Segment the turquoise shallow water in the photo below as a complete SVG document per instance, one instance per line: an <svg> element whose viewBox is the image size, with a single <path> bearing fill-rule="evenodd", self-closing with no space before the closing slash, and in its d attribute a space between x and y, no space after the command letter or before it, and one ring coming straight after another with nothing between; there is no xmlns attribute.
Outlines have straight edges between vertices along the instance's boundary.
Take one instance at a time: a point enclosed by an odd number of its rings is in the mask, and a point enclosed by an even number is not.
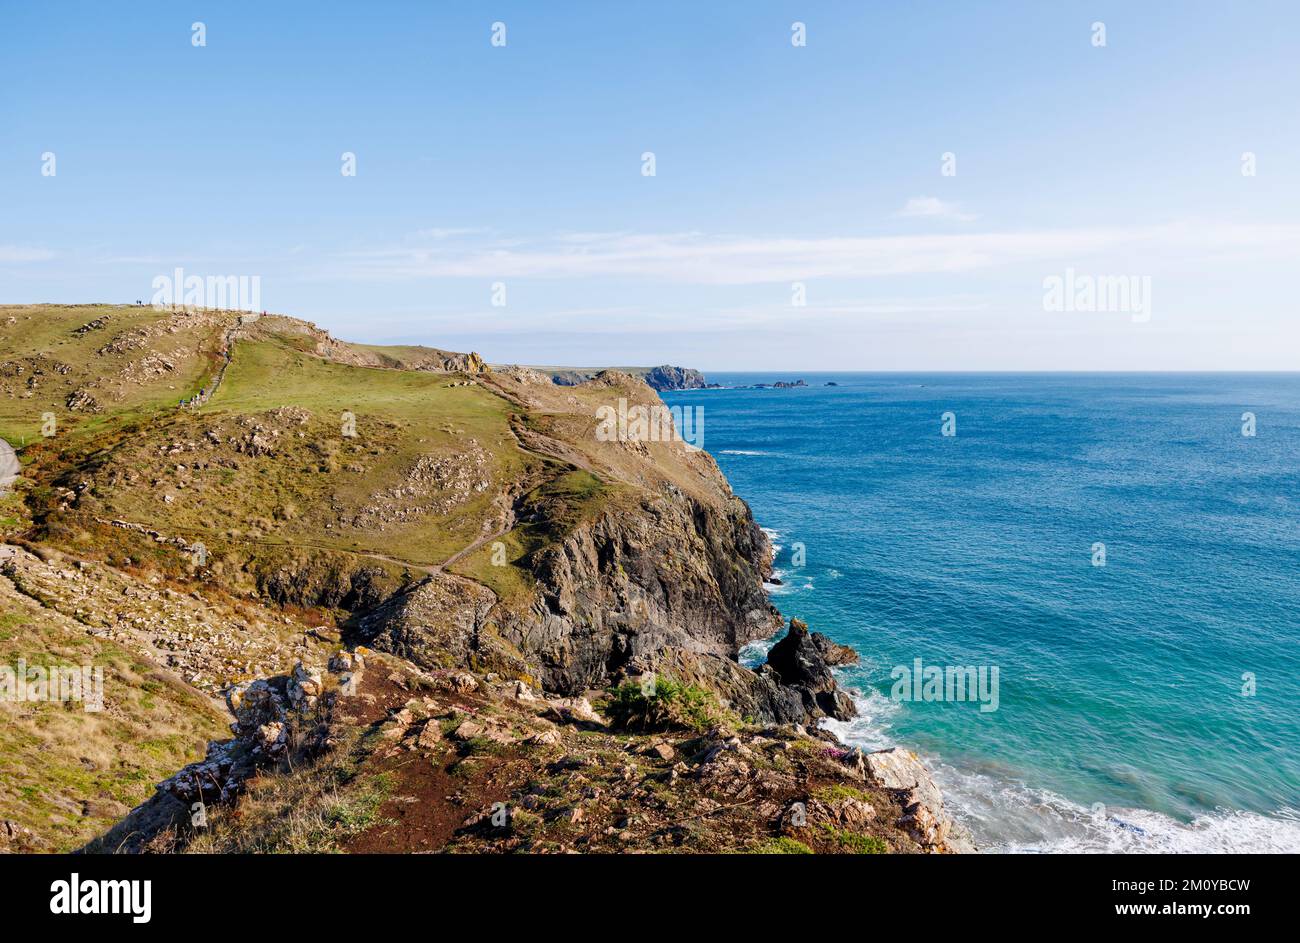
<svg viewBox="0 0 1300 943"><path fill-rule="evenodd" d="M704 445L780 547L773 600L784 612L859 650L864 662L842 678L858 691L863 717L834 728L844 739L874 748L900 742L932 761L951 804L989 850L1300 850L1300 469L1300 375L934 375L802 374L811 387L791 390L720 389L666 394L669 403L704 407ZM975 703L892 699L892 668L923 664L998 667L998 709L983 713ZM796 378L778 374L713 374L709 379L727 386ZM942 413L955 413L956 436L941 435ZM1257 435L1242 436L1242 413L1255 414ZM1106 566L1093 566L1095 543L1105 543ZM1255 676L1255 694L1243 696L1245 673Z"/></svg>

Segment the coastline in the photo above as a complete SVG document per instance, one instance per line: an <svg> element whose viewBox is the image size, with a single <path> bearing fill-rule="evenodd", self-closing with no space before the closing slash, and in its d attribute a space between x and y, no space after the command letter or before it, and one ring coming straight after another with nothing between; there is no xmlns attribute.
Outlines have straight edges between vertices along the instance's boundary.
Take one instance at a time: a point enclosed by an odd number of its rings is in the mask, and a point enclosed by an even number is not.
<svg viewBox="0 0 1300 943"><path fill-rule="evenodd" d="M981 850L967 824L954 814L945 797L945 792L936 780L931 761L910 747L894 743L864 744L844 736L837 728L851 725L863 715L866 702L862 694L841 684L841 669L832 663L829 670L837 696L846 696L854 706L857 715L841 720L834 716L822 716L816 722L816 729L846 749L857 753L867 775L902 798L906 813L899 823L926 837L934 848L957 854L975 854ZM769 654L799 628L806 633L807 628L796 616L787 620L771 600L771 580L777 579L773 564L782 547L775 542L780 532L759 525L767 540L769 556L764 567L763 590L774 610L780 617L781 630L767 638L752 641L742 646L736 657L744 667L757 671L761 663L769 663ZM820 641L853 653L854 663L861 658L861 652L823 636Z"/></svg>
<svg viewBox="0 0 1300 943"><path fill-rule="evenodd" d="M971 829L984 852L1300 851L1294 762L1285 755L1268 760L1266 746L1294 742L1295 718L1286 710L1293 661L1277 644L1295 595L1282 581L1272 593L1250 591L1262 571L1276 581L1295 544L1275 482L1287 474L1286 439L1244 440L1221 422L1224 403L1263 397L1274 405L1274 424L1293 426L1297 408L1291 383L1248 384L1226 376L1149 374L1046 376L847 373L807 374L808 390L754 391L754 382L798 378L796 372L708 373L723 389L665 395L670 404L705 403L718 414L709 448L779 545L768 600L862 653L864 667L836 670L844 687L863 691L857 722L826 724L841 741L869 750L900 744L917 750L931 768L952 812ZM890 701L888 668L928 653L1002 666L1003 710L987 715ZM1206 465L1234 471L1230 504L1212 481L1170 492L1153 487L1183 479ZM1255 699L1241 698L1239 673L1272 664L1273 683ZM1105 570L1090 567L1087 549L1102 537L1125 552ZM939 438L934 418L947 408L968 419L957 440ZM1215 586L1232 585L1245 606L1229 607ZM1133 468L1143 468L1141 501L1131 501ZM761 642L740 654L746 664L761 660ZM793 541L807 542L807 563L800 564ZM1092 666L1103 651L1112 655L1096 675ZM1180 552L1156 555L1156 540ZM1206 621L1222 631L1202 633Z"/></svg>
<svg viewBox="0 0 1300 943"><path fill-rule="evenodd" d="M821 718L818 727L847 748L868 752L901 749L913 754L933 779L948 817L971 838L976 852L986 854L1021 854L1300 853L1300 811L1281 810L1272 815L1240 809L1216 809L1186 821L1146 808L1088 806L1022 780L1000 778L992 771L962 769L924 750L891 737L887 717L900 707L876 690L862 691L843 683L844 668L835 667L836 680L853 699L858 715L849 721ZM764 589L769 598L799 591L774 568L781 533L771 527L760 527L772 543L771 574L781 582L765 582ZM772 645L784 635L784 629L771 637L746 644L737 657L748 667L760 666ZM862 658L867 654L848 644Z"/></svg>

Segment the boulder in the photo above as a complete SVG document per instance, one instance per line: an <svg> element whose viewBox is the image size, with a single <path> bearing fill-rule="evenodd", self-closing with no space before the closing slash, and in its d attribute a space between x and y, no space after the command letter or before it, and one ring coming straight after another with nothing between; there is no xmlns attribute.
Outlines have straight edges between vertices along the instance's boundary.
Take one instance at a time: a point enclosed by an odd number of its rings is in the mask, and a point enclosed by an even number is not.
<svg viewBox="0 0 1300 943"><path fill-rule="evenodd" d="M236 721L231 726L235 736L248 735L268 723L284 722L286 715L285 699L282 694L284 678L277 679L261 679L233 686L227 691L226 701Z"/></svg>
<svg viewBox="0 0 1300 943"><path fill-rule="evenodd" d="M549 701L548 705L561 721L568 723L585 723L604 724L603 719L596 713L588 700L584 697L569 697Z"/></svg>
<svg viewBox="0 0 1300 943"><path fill-rule="evenodd" d="M868 776L878 785L893 792L899 799L904 811L897 824L908 831L926 850L959 853L975 852L976 848L969 834L946 813L940 792L928 770L915 753L901 748L892 749L865 754L865 764Z"/></svg>
<svg viewBox="0 0 1300 943"><path fill-rule="evenodd" d="M472 720L465 720L452 732L451 736L455 739L462 741L467 741L484 735L487 731L487 727Z"/></svg>
<svg viewBox="0 0 1300 943"><path fill-rule="evenodd" d="M441 744L443 737L440 723L435 720L430 720L424 724L416 740L417 746L423 749L432 749Z"/></svg>
<svg viewBox="0 0 1300 943"><path fill-rule="evenodd" d="M323 683L320 671L316 669L309 669L300 661L295 664L286 686L286 690L290 703L295 709L302 710L309 709L315 705L317 699L323 691Z"/></svg>

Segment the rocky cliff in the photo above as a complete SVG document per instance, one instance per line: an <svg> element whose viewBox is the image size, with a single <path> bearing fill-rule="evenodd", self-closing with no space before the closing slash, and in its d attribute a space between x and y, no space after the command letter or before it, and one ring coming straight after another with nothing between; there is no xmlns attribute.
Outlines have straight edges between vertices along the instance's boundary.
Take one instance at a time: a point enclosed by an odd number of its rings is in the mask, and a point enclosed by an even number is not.
<svg viewBox="0 0 1300 943"><path fill-rule="evenodd" d="M175 687L176 726L190 734L213 725L212 694L224 695L235 737L205 745L177 737L157 759L199 760L172 777L111 834L135 850L551 850L680 847L685 850L950 851L966 847L918 760L847 751L817 725L854 714L832 670L856 656L795 619L758 671L738 663L741 646L781 632L782 619L763 593L772 547L708 453L686 443L648 379L614 370L566 387L529 368L488 370L477 356L421 347L376 348L346 343L296 319L91 307L16 310L0 323L18 364L44 364L57 347L60 367L0 404L0 428L22 430L50 411L58 418L56 435L31 437L4 536L22 540L0 572L0 617L25 625L23 639L66 637L77 623L116 648L116 686L154 704L159 677ZM102 818L58 822L25 797L42 784L0 780L0 831L41 847L65 847ZM47 743L49 713L27 707L3 729L21 730L25 747L65 752L85 732L119 731L103 762L139 751L135 725L92 725L75 711L58 713L58 741ZM103 784L60 774L62 806L107 809L141 798L129 785L100 803ZM286 809L320 806L310 835L285 834ZM635 421L611 435L598 416L639 411L656 418L648 436ZM220 830L195 830L185 811L194 800L213 803ZM413 808L363 787L370 776L420 798ZM64 403L71 389L93 389L100 409L93 417ZM656 383L695 384L690 371L655 367ZM504 829L485 813L499 799L518 816ZM161 349L172 366L163 372L139 369ZM359 807L329 811L340 795Z"/></svg>

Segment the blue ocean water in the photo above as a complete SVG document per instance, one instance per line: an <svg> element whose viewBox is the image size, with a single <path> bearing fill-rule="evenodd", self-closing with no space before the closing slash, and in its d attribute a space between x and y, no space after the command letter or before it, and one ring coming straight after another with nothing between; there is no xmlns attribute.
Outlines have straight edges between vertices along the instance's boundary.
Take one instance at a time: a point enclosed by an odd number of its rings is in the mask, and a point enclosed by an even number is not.
<svg viewBox="0 0 1300 943"><path fill-rule="evenodd" d="M800 374L810 386L787 390L729 388L665 394L667 403L704 407L704 445L780 547L775 563L782 585L770 587L779 609L859 651L863 662L841 679L859 692L860 719L832 726L844 740L872 748L901 743L932 762L949 804L991 851L1300 850L1300 375L1000 375ZM981 712L978 703L892 699L895 666L997 666L998 710ZM780 374L710 374L725 387L798 378ZM1243 436L1243 413L1255 414L1256 435ZM945 412L953 413L956 435L941 435Z"/></svg>

